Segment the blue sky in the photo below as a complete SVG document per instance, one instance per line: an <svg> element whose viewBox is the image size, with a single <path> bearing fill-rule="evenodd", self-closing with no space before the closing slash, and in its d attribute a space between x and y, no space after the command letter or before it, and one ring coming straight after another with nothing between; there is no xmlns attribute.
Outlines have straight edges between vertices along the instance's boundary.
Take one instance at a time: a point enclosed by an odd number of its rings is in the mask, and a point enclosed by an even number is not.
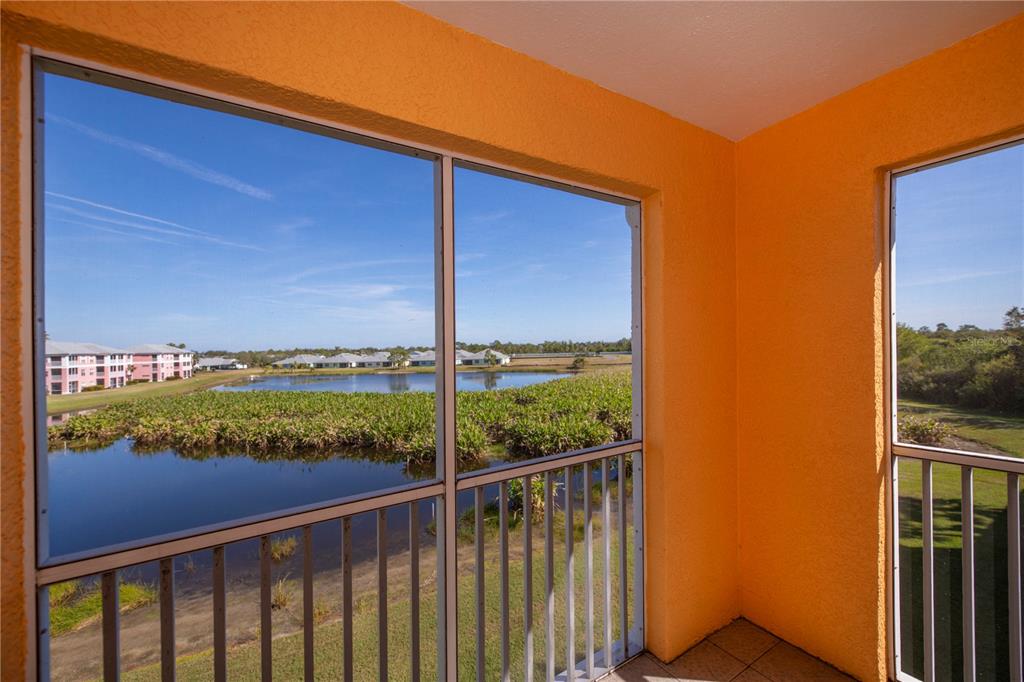
<svg viewBox="0 0 1024 682"><path fill-rule="evenodd" d="M45 75L45 326L51 338L122 346L146 342L184 342L198 350L349 346L432 345L434 332L433 241L433 170L430 162L260 122L49 74ZM630 334L629 233L622 206L459 168L456 172L456 293L457 339L465 342L617 339Z"/></svg>
<svg viewBox="0 0 1024 682"><path fill-rule="evenodd" d="M1024 306L1024 145L1018 145L897 178L896 185L896 320L917 327L943 322L954 328L967 323L984 328L1000 328L1004 314L1011 306Z"/></svg>

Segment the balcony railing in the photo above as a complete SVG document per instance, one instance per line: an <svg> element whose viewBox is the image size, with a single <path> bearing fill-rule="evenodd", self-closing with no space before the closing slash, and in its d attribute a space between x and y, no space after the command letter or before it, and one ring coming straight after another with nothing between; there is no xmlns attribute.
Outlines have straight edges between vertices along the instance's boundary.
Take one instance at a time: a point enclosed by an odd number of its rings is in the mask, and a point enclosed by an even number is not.
<svg viewBox="0 0 1024 682"><path fill-rule="evenodd" d="M1022 611L1021 570L1022 560L1021 487L1024 459L987 455L982 456L937 448L893 444L892 448L892 527L894 531L892 560L893 640L894 665L899 682L928 682L945 679L1022 681ZM976 492L984 490L985 504L976 501ZM987 550L983 559L977 555L980 542Z"/></svg>
<svg viewBox="0 0 1024 682"><path fill-rule="evenodd" d="M235 649L228 645L232 595L228 579L228 555L237 545L258 543L258 668L261 679L302 677L311 681L327 645L318 641L325 627L340 627L340 678L351 681L360 671L358 660L368 660L354 638L356 624L376 619L375 648L376 677L382 680L458 679L593 680L643 650L641 456L638 443L626 443L567 454L522 465L500 467L458 476L455 487L459 517L454 557L447 553L442 514L435 515L436 527L423 523L425 510L444 508L445 483L436 481L350 499L331 506L299 510L284 517L256 519L231 527L220 527L46 567L38 570L41 679L49 679L52 660L64 655L49 631L49 588L67 580L98 581L102 605L102 678L115 681L130 668L151 668L144 673L174 681L184 653L210 657L208 676L219 682L228 678ZM272 535L287 532L301 538L301 663L276 661ZM175 573L184 556L209 550L212 651L184 651L176 638ZM159 637L128 665L121 651L120 573L140 564L158 565L156 603ZM341 591L340 618L328 624L318 619L313 579L319 551L340 554ZM353 546L353 521L358 517L363 530L372 518L376 554L357 561ZM433 556L436 580L422 569L424 555ZM434 630L436 649L423 636L424 623ZM314 546L314 528L333 545ZM377 603L359 590L374 583ZM407 568L394 564L398 546ZM459 567L455 572L443 569L448 560ZM446 646L448 637L457 639L457 647ZM425 612L434 597L433 617Z"/></svg>

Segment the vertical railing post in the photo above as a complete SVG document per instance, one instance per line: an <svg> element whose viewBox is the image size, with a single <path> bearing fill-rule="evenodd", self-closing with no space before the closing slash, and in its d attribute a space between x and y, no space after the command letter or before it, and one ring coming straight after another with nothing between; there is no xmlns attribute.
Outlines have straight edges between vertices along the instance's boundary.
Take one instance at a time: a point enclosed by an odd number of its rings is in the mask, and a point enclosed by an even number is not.
<svg viewBox="0 0 1024 682"><path fill-rule="evenodd" d="M574 546L574 492L572 467L564 467L565 495L565 584L566 598L565 606L566 614L566 679L571 680L575 678L575 569Z"/></svg>
<svg viewBox="0 0 1024 682"><path fill-rule="evenodd" d="M352 682L354 675L353 593L352 564L352 539L351 517L342 518L342 580L343 640L343 678L344 682Z"/></svg>
<svg viewBox="0 0 1024 682"><path fill-rule="evenodd" d="M1009 587L1008 591L1009 607L1009 634L1011 674L1010 679L1014 682L1024 682L1024 653L1022 649L1022 605L1022 583L1021 548L1022 539L1021 498L1019 473L1009 472L1007 476L1008 548L1008 571Z"/></svg>
<svg viewBox="0 0 1024 682"><path fill-rule="evenodd" d="M604 658L603 662L606 669L610 669L612 662L612 625L613 621L612 610L611 547L612 528L611 523L611 508L609 478L609 458L604 458L601 462L602 522L604 595L603 593Z"/></svg>
<svg viewBox="0 0 1024 682"><path fill-rule="evenodd" d="M486 624L485 601L484 508L484 490L482 485L474 489L475 512L475 574L476 618L476 678L478 682L482 682L486 679L485 660L485 651L486 641L485 636Z"/></svg>
<svg viewBox="0 0 1024 682"><path fill-rule="evenodd" d="M420 532L419 521L419 501L414 501L409 504L409 539L410 561L410 595L411 605L410 609L411 645L411 668L410 675L412 682L419 682L420 678L420 608L419 537Z"/></svg>
<svg viewBox="0 0 1024 682"><path fill-rule="evenodd" d="M103 672L104 682L117 682L119 678L120 632L119 615L120 611L119 602L119 580L117 571L110 571L102 574L101 581Z"/></svg>
<svg viewBox="0 0 1024 682"><path fill-rule="evenodd" d="M592 471L590 461L583 464L583 503L584 522L585 600L585 672L587 681L594 678L594 614L593 591L593 541L591 488L592 482Z"/></svg>
<svg viewBox="0 0 1024 682"><path fill-rule="evenodd" d="M531 475L526 475L523 481L523 529L524 537L523 541L524 559L523 575L524 605L524 682L533 682L534 677L533 670L534 661L533 622L533 581L532 566L533 496L533 479Z"/></svg>
<svg viewBox="0 0 1024 682"><path fill-rule="evenodd" d="M175 682L175 625L174 602L174 575L173 558L165 558L160 561L160 628L161 678L162 682Z"/></svg>
<svg viewBox="0 0 1024 682"><path fill-rule="evenodd" d="M555 641L554 568L554 501L551 471L545 471L544 476L544 492L545 496L544 509L545 544L545 593L546 597L545 612L545 625L546 629L545 644L545 658L546 682L554 682L555 676Z"/></svg>
<svg viewBox="0 0 1024 682"><path fill-rule="evenodd" d="M962 616L963 652L963 673L965 682L973 682L976 676L975 649L975 586L974 557L974 514L973 491L973 467L961 466L961 526L962 548Z"/></svg>
<svg viewBox="0 0 1024 682"><path fill-rule="evenodd" d="M226 580L225 549L222 545L213 549L213 620L214 630L214 682L227 682L226 650Z"/></svg>
<svg viewBox="0 0 1024 682"><path fill-rule="evenodd" d="M379 681L388 682L388 583L387 570L388 560L387 537L387 509L379 509L377 513L377 565L378 611L378 663Z"/></svg>
<svg viewBox="0 0 1024 682"><path fill-rule="evenodd" d="M935 638L934 600L935 596L934 585L934 546L933 517L932 462L926 459L921 461L922 469L922 506L923 560L924 660L924 682L935 682Z"/></svg>
<svg viewBox="0 0 1024 682"><path fill-rule="evenodd" d="M304 682L313 682L314 678L314 613L312 528L308 524L303 529L303 634L304 656Z"/></svg>
<svg viewBox="0 0 1024 682"><path fill-rule="evenodd" d="M625 496L625 459L623 455L617 455L617 499L619 547L620 627L620 634L623 644L622 650L624 658L628 658L630 654L629 638L628 599L627 544L627 526Z"/></svg>
<svg viewBox="0 0 1024 682"><path fill-rule="evenodd" d="M260 538L260 630L261 652L261 676L262 682L272 682L272 623L271 568L270 537L265 535Z"/></svg>

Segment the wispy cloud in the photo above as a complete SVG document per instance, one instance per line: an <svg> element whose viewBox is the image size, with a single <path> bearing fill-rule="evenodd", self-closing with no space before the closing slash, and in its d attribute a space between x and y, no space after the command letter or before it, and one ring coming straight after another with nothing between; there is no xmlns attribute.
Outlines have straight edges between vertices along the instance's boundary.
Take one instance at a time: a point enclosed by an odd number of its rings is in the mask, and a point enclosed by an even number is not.
<svg viewBox="0 0 1024 682"><path fill-rule="evenodd" d="M136 217L149 222L141 222L118 219L68 206L54 203L47 203L47 207L90 220L183 239L203 241L229 247L260 251L266 251L263 248L249 244L235 242L221 238L214 234L161 219L74 197L47 192L50 195L121 215Z"/></svg>
<svg viewBox="0 0 1024 682"><path fill-rule="evenodd" d="M395 258L393 259L374 259L358 261L352 261L330 265L312 267L280 277L277 281L282 284L291 284L318 275L362 268L422 263L427 262L423 259Z"/></svg>
<svg viewBox="0 0 1024 682"><path fill-rule="evenodd" d="M976 271L942 274L929 277L925 277L907 282L899 282L900 287L921 287L995 277L1012 274L1020 274L1021 270L990 270L988 271Z"/></svg>
<svg viewBox="0 0 1024 682"><path fill-rule="evenodd" d="M165 244L174 245L175 243L171 241L141 234L114 229L96 225L82 221L75 220L64 218L55 218L55 220L62 222L86 227L90 229L117 235Z"/></svg>
<svg viewBox="0 0 1024 682"><path fill-rule="evenodd" d="M280 234L290 234L307 227L314 225L316 223L312 219L305 217L297 218L279 223L272 228Z"/></svg>
<svg viewBox="0 0 1024 682"><path fill-rule="evenodd" d="M223 173L150 145L108 133L54 114L46 114L46 121L56 123L76 131L93 139L128 151L207 183L220 186L251 197L268 201L274 197L270 192Z"/></svg>
<svg viewBox="0 0 1024 682"><path fill-rule="evenodd" d="M310 286L289 286L285 291L285 295L319 296L349 300L356 299L361 300L387 298L406 288L402 285L392 284L342 284L340 285Z"/></svg>
<svg viewBox="0 0 1024 682"><path fill-rule="evenodd" d="M473 223L482 224L497 222L511 216L514 212L507 210L500 210L496 211L479 213L469 216L469 221Z"/></svg>

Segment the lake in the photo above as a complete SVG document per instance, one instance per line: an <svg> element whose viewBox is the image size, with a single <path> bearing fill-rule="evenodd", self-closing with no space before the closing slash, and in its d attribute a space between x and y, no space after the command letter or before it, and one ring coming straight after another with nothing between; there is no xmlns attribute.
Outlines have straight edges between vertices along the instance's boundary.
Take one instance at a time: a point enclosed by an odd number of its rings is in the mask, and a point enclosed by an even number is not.
<svg viewBox="0 0 1024 682"><path fill-rule="evenodd" d="M122 439L106 447L86 452L54 451L48 455L50 556L59 556L309 504L320 503L376 489L388 488L419 480L403 463L381 463L362 458L356 453L339 452L336 457L315 462L291 461L256 461L242 454L215 454L202 459L185 457L170 450L138 453L129 439ZM226 391L325 391L393 393L434 390L434 374L402 373L262 376L209 390ZM567 376L557 372L459 372L456 384L458 391L476 391L525 386Z"/></svg>

